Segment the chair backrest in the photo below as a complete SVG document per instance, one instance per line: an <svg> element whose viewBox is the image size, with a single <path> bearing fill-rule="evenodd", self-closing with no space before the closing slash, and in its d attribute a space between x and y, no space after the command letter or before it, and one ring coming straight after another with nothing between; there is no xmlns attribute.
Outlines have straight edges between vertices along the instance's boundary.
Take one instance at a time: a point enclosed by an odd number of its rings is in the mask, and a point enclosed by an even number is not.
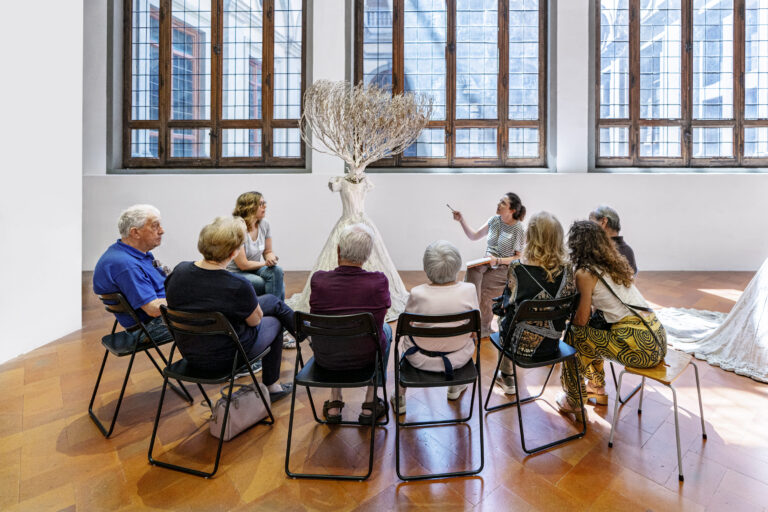
<svg viewBox="0 0 768 512"><path fill-rule="evenodd" d="M198 336L198 335L205 336L223 335L232 337L239 342L239 339L229 320L220 312L188 312L170 309L161 304L160 308L163 319L171 333L180 333Z"/></svg>
<svg viewBox="0 0 768 512"><path fill-rule="evenodd" d="M399 316L397 326L397 337L410 336L437 338L444 338L475 332L479 338L480 324L480 315L477 309L460 313L443 315L423 315L408 313L403 313ZM456 324L454 325L438 325L440 324ZM422 324L430 324L429 326Z"/></svg>
<svg viewBox="0 0 768 512"><path fill-rule="evenodd" d="M578 304L579 294L576 294L556 299L528 300L521 302L518 306L514 317L505 335L503 347L514 347L516 350L518 340L512 339L516 332L520 332L517 328L519 324L525 323L529 324L533 322L552 322L553 325L559 324L564 325L564 330L557 333L558 339L569 327ZM533 326L530 330L534 330Z"/></svg>
<svg viewBox="0 0 768 512"><path fill-rule="evenodd" d="M379 341L379 330L372 314L368 312L346 315L325 315L313 314L297 311L295 315L295 323L297 339L302 339L306 336L311 337L313 349L316 357L327 353L348 351L354 347L370 353L376 353L381 357L381 347ZM370 345L366 347L358 347L361 342Z"/></svg>
<svg viewBox="0 0 768 512"><path fill-rule="evenodd" d="M136 325L142 324L135 310L132 308L123 294L119 292L98 295L98 296L107 311L113 314L127 314L133 319Z"/></svg>

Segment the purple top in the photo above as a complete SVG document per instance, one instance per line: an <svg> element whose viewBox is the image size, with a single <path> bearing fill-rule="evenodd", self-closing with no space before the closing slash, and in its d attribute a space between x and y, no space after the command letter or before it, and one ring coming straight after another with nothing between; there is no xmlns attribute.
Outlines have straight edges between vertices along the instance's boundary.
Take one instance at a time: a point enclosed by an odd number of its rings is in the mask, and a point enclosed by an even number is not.
<svg viewBox="0 0 768 512"><path fill-rule="evenodd" d="M386 350L387 342L383 329L384 318L391 304L387 277L383 273L366 271L357 266L340 266L332 271L316 271L311 278L310 312L315 314L336 315L352 314L364 312L372 313L379 330L379 340L382 352ZM361 350L345 350L341 353L324 354L320 346L312 345L318 362L321 366L331 369L344 369L358 367L355 362L369 362L373 360L373 354L363 343L353 345Z"/></svg>

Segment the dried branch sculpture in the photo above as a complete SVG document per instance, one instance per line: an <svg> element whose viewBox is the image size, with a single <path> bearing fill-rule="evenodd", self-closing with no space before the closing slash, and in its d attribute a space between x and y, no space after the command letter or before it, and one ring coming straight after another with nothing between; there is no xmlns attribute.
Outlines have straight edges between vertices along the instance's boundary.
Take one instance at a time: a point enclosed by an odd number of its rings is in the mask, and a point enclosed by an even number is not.
<svg viewBox="0 0 768 512"><path fill-rule="evenodd" d="M398 154L414 142L431 117L432 99L410 93L394 95L390 92L375 86L351 85L346 82L317 81L307 90L304 97L304 110L300 124L302 139L315 150L338 156L347 164L346 177L333 177L328 184L332 192L340 192L343 210L315 263L312 273L319 270L331 270L337 267L337 247L341 232L350 224L363 223L371 227L375 235L372 254L362 268L382 272L388 277L391 305L386 317L388 321L396 319L404 309L408 293L390 257L379 232L364 210L365 197L373 185L365 173L366 167L377 160ZM302 292L291 297L287 303L296 310L309 311L310 276Z"/></svg>
<svg viewBox="0 0 768 512"><path fill-rule="evenodd" d="M366 167L377 160L399 154L414 142L431 117L432 100L426 96L409 93L392 95L390 91L371 85L352 86L347 82L334 82L322 80L313 84L306 92L304 98L304 109L300 125L302 139L312 148L321 152L338 156L348 165L348 172L352 181L359 181L363 176Z"/></svg>

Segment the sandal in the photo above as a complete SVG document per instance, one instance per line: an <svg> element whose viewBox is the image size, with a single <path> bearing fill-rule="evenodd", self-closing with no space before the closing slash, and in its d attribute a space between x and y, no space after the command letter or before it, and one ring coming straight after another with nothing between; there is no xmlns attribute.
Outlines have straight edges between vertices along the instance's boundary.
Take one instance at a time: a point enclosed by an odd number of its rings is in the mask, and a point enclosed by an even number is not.
<svg viewBox="0 0 768 512"><path fill-rule="evenodd" d="M600 387L592 386L588 383L586 387L587 395L587 400L591 399L595 399L595 404L603 406L608 404L608 396L605 390L604 386ZM602 392L598 391L602 390Z"/></svg>
<svg viewBox="0 0 768 512"><path fill-rule="evenodd" d="M388 410L388 406L383 399L376 397L375 401L369 402L363 402L361 409L371 411L371 414L364 414L361 412L358 418L359 423L364 424L370 424L372 415L377 420L386 414Z"/></svg>
<svg viewBox="0 0 768 512"><path fill-rule="evenodd" d="M558 409L561 414L568 415L574 415L576 422L585 423L585 418L586 410L583 410L577 406L573 406L569 401L565 393L561 393L556 400L556 404Z"/></svg>
<svg viewBox="0 0 768 512"><path fill-rule="evenodd" d="M341 410L342 410L345 404L342 400L326 400L323 405L323 414L327 423L332 424L337 424L341 422L342 418ZM339 409L338 414L329 415L328 410L335 408Z"/></svg>

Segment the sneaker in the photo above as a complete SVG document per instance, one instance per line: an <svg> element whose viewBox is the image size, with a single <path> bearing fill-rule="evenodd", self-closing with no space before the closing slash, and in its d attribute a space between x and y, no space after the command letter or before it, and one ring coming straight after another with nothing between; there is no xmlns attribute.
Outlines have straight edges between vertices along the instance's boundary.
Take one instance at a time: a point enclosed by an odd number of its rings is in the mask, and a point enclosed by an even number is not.
<svg viewBox="0 0 768 512"><path fill-rule="evenodd" d="M497 386L499 386L505 394L510 395L516 395L516 389L514 379L512 375L506 375L499 373L495 382Z"/></svg>
<svg viewBox="0 0 768 512"><path fill-rule="evenodd" d="M283 338L283 348L286 349L295 349L297 345L295 339L288 331L284 331Z"/></svg>
<svg viewBox="0 0 768 512"><path fill-rule="evenodd" d="M260 360L252 364L251 368L254 374L258 373L262 371L262 361ZM247 370L243 370L242 372L236 373L234 378L237 379L247 376L251 375L250 374Z"/></svg>
<svg viewBox="0 0 768 512"><path fill-rule="evenodd" d="M453 386L449 386L447 392L447 399L453 401L458 400L461 395L468 387L468 384L462 384L464 385Z"/></svg>
<svg viewBox="0 0 768 512"><path fill-rule="evenodd" d="M291 394L293 389L293 383L289 383L287 384L281 384L281 390L276 392L271 391L269 392L270 402L274 403Z"/></svg>
<svg viewBox="0 0 768 512"><path fill-rule="evenodd" d="M392 406L392 410L396 412L396 414L401 415L406 413L406 398L404 394L399 396L400 407L398 408L396 403L396 399L395 395L390 396L390 401Z"/></svg>

